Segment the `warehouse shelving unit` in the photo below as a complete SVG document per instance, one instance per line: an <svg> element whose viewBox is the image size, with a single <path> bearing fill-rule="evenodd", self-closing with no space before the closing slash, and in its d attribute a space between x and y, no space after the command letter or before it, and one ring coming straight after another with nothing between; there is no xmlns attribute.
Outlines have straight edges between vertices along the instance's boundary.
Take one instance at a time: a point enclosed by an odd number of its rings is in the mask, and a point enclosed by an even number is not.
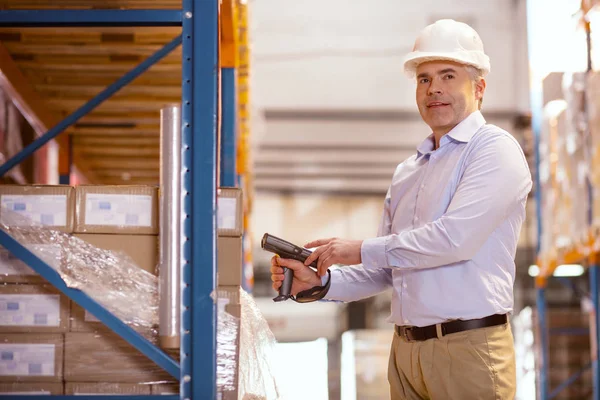
<svg viewBox="0 0 600 400"><path fill-rule="evenodd" d="M182 44L182 180L184 242L181 278L181 362L177 363L159 348L155 346L83 292L68 288L57 272L5 232L0 230L0 243L72 300L93 314L103 323L179 381L181 399L216 399L216 309L212 296L216 283L216 228L219 128L219 91L222 91L222 129L220 177L222 185L236 186L236 64L220 61L223 68L222 87L219 87L220 70L219 65L220 32L227 26L233 29L233 14L228 12L225 5L236 7L226 0L222 11L217 0L183 0L181 10L0 10L0 27L30 27L165 26L182 26L182 32L169 43L122 77L0 167L1 176L96 107L178 46ZM124 398L118 395L95 395L76 398L105 399ZM237 51L234 41L227 51L224 47L222 55ZM126 396L132 399L143 399L157 396ZM20 396L21 399L37 399L41 396ZM46 398L71 398L71 396L42 396ZM179 396L160 396L161 399L175 399ZM13 397L0 395L0 399Z"/></svg>
<svg viewBox="0 0 600 400"><path fill-rule="evenodd" d="M554 398L564 389L575 382L588 369L592 368L592 380L593 390L592 399L600 400L600 349L598 345L600 341L600 287L598 258L600 254L597 249L597 245L600 241L600 237L590 229L589 237L568 248L554 249L552 257L546 254L540 254L540 247L543 227L542 214L542 191L540 181L540 142L543 114L543 99L541 82L531 82L530 99L532 114L532 127L535 143L535 193L538 243L537 248L539 273L535 280L536 292L536 302L538 314L539 336L541 353L539 358L538 375L540 392L537 397L542 400L549 400ZM548 321L545 291L549 279L551 279L557 267L563 264L577 264L582 263L588 267L592 312L590 318L592 348L591 361L588 365L582 365L582 368L556 387L549 388L549 336L554 333L548 329ZM587 72L592 71L591 56L591 44L590 25L589 21L585 21L587 41ZM529 48L531 53L533 40L531 31L535 28L532 22L532 10L528 9ZM587 186L589 198L588 225L592 225L592 193L589 181ZM578 334L581 332L572 332L563 328L562 333ZM559 279L561 283L569 287L569 282L564 279ZM590 10L583 10L585 14Z"/></svg>

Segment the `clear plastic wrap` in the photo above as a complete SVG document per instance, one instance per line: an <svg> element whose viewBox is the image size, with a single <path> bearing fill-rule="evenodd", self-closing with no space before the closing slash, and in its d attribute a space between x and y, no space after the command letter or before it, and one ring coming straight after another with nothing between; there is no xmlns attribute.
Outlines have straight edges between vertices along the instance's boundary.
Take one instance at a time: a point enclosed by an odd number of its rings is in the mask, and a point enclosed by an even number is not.
<svg viewBox="0 0 600 400"><path fill-rule="evenodd" d="M38 224L19 214L2 208L0 228L24 245L56 271L70 288L79 288L153 343L158 343L158 277L139 267L126 254L98 248L79 238L64 232L52 230ZM225 399L283 399L271 367L276 341L252 297L240 288L230 287L226 290L217 290L215 300L218 305L217 346L217 387ZM130 384L150 384L167 383L172 380L165 372L112 332L95 330L86 332L69 331L65 335L65 381L72 384L89 381Z"/></svg>
<svg viewBox="0 0 600 400"><path fill-rule="evenodd" d="M68 286L83 291L153 343L157 341L158 311L158 277L140 268L127 256L123 254L97 248L83 240L66 233L49 229L37 224L17 213L3 209L1 228L19 242L25 244L36 243L29 249L58 272ZM61 251L56 251L57 246Z"/></svg>
<svg viewBox="0 0 600 400"><path fill-rule="evenodd" d="M265 319L252 297L241 289L241 302L242 306L241 329L239 364L239 399L246 400L283 400L284 396L276 381L276 375L272 368L275 355L276 340Z"/></svg>
<svg viewBox="0 0 600 400"><path fill-rule="evenodd" d="M240 324L240 319L227 312L223 309L219 309L217 328L217 387L219 391L224 392L237 390L238 366L238 360Z"/></svg>
<svg viewBox="0 0 600 400"><path fill-rule="evenodd" d="M587 116L585 109L585 93L586 75L582 73L565 73L563 77L563 90L567 107L564 114L564 118L559 119L559 138L560 164L564 170L564 178L561 184L561 197L565 198L571 208L567 212L569 216L568 229L572 244L586 244L589 233L589 218L588 214L589 208L588 181L589 149L588 142L589 138Z"/></svg>
<svg viewBox="0 0 600 400"><path fill-rule="evenodd" d="M590 178L592 189L592 196L593 200L592 215L593 227L597 228L600 227L600 73L596 72L591 72L587 75L586 96L590 138L589 151L589 161L588 165Z"/></svg>
<svg viewBox="0 0 600 400"><path fill-rule="evenodd" d="M587 185L589 156L587 152L586 139L587 125L584 112L584 90L585 78L583 74L563 74L563 93L566 100L552 100L545 105L541 131L539 152L540 156L539 172L542 195L542 235L540 239L542 256L553 260L558 252L586 244L589 231L588 213L589 207L588 189Z"/></svg>

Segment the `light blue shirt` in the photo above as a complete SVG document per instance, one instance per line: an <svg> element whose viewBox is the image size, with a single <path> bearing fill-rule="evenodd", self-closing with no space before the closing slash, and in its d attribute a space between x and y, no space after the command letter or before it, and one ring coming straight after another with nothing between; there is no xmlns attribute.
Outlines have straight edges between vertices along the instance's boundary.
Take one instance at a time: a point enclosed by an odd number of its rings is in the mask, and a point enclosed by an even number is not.
<svg viewBox="0 0 600 400"><path fill-rule="evenodd" d="M362 264L332 269L331 286L325 300L354 301L372 296L393 286L390 322L398 325L425 326L453 319L471 319L513 311L514 260L519 236L525 217L525 206L532 184L531 176L526 159L518 142L508 132L487 123L480 112L476 110L441 139L439 148L435 151L433 134L420 143L416 153L398 166L386 196L378 237L365 240L361 247Z"/></svg>

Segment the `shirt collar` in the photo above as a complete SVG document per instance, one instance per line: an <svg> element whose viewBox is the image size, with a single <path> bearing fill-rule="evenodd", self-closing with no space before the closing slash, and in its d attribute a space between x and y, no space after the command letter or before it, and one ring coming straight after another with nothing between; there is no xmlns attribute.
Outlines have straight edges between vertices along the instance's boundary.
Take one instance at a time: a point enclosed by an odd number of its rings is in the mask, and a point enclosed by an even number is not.
<svg viewBox="0 0 600 400"><path fill-rule="evenodd" d="M442 146L444 137L447 136L456 141L467 143L482 126L486 124L486 120L478 109L465 118L443 137L440 146ZM427 154L433 151L434 147L434 135L430 134L426 139L421 142L417 148L418 153L417 157Z"/></svg>

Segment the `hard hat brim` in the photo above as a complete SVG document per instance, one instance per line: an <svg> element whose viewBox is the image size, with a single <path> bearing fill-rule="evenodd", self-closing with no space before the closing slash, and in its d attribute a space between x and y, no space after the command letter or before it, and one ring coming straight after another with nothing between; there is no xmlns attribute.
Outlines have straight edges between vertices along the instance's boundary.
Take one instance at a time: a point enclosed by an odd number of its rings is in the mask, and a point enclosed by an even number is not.
<svg viewBox="0 0 600 400"><path fill-rule="evenodd" d="M417 67L424 62L437 61L452 61L461 64L473 66L481 71L484 76L490 72L490 63L489 58L485 55L474 54L471 52L466 51L462 52L454 52L450 53L434 52L412 52L407 55L404 60L404 71L409 78L415 78Z"/></svg>

